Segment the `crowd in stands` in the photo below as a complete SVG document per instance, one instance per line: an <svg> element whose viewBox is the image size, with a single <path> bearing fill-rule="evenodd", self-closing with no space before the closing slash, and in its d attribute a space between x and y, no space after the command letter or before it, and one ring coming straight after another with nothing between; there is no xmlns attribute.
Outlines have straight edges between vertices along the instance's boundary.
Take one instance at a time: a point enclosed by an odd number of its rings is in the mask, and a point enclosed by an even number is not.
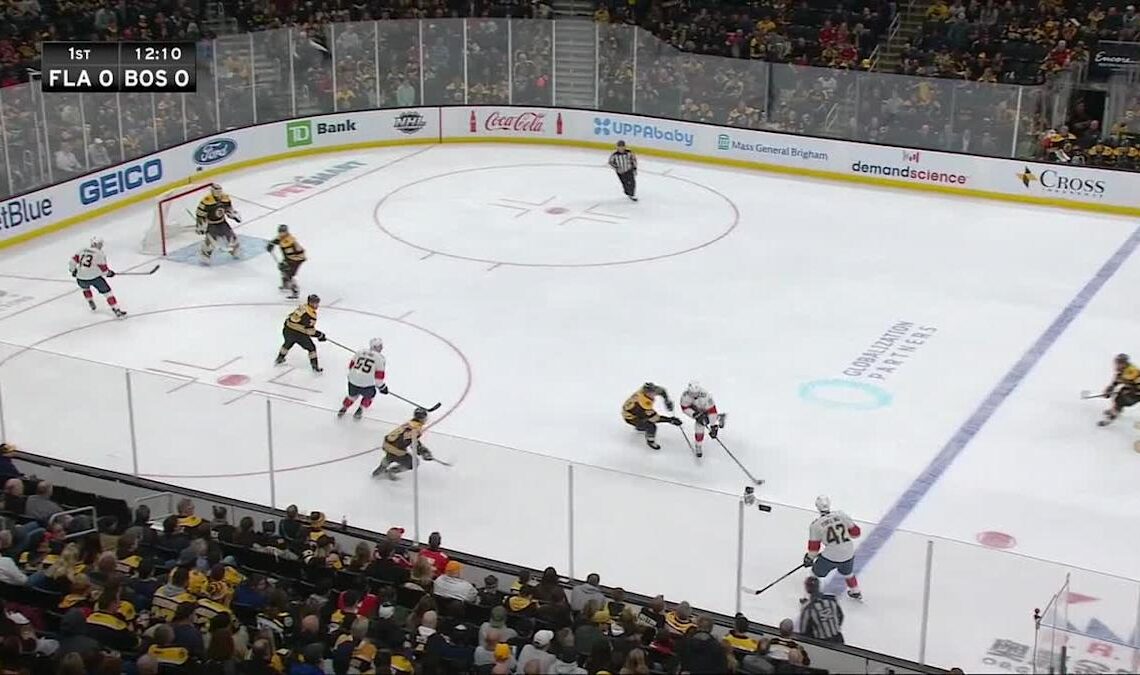
<svg viewBox="0 0 1140 675"><path fill-rule="evenodd" d="M715 635L711 617L698 615L685 602L669 607L661 596L639 607L620 588L604 589L597 574L572 587L552 567L537 575L525 569L506 582L492 575L472 583L462 563L450 557L436 532L422 548L404 540L404 529L393 527L379 543L361 542L343 551L321 512L304 516L292 505L281 519L257 524L247 516L232 524L225 508L214 506L211 520L197 516L192 500L180 500L173 515L154 516L144 504L129 513L124 502L107 499L98 522L67 510L94 497L20 474L9 457L13 448L0 445L0 478L4 486L0 512L0 673L62 675L183 673L209 675L315 675L321 673L511 674L646 675L650 673L816 673L789 620L781 624L779 635L760 637L748 633L748 619L739 614L731 632Z"/></svg>
<svg viewBox="0 0 1140 675"><path fill-rule="evenodd" d="M1131 168L1137 109L1105 128L1069 122L1065 131L1045 123L1045 103L1001 83L1039 83L1045 76L1085 62L1099 40L1136 38L1140 33L1140 16L1131 5L1053 0L935 0L926 9L921 33L903 48L897 71L909 78L868 75L871 58L901 7L891 0L712 2L688 0L670 2L597 0L599 104L602 109L801 134L862 140L922 148ZM548 0L426 0L414 3L373 0L352 3L227 0L221 4L241 34L216 36L205 27L205 3L14 0L0 26L0 86L20 82L36 64L38 41L54 39L218 38L199 43L199 93L194 96L105 95L57 96L45 106L26 90L0 90L10 185L0 185L0 193L11 194L149 153L160 147L230 128L306 114L422 104L491 103L552 104L554 44L544 19L553 16ZM447 21L412 24L369 19L441 18L470 16L465 26ZM36 133L38 118L46 117L52 144L45 152ZM507 18L536 20L514 23L508 43Z"/></svg>

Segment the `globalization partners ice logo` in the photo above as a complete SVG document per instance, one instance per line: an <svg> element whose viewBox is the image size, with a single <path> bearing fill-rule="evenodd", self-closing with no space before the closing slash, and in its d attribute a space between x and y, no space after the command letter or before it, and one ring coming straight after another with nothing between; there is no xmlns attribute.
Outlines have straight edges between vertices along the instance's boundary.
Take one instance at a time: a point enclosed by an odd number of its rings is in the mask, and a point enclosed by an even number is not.
<svg viewBox="0 0 1140 675"><path fill-rule="evenodd" d="M651 140L663 141L688 147L692 147L694 140L694 135L679 128L662 127L655 124L634 123L614 118L604 118L594 117L594 135L599 136L615 136L621 138L641 138Z"/></svg>

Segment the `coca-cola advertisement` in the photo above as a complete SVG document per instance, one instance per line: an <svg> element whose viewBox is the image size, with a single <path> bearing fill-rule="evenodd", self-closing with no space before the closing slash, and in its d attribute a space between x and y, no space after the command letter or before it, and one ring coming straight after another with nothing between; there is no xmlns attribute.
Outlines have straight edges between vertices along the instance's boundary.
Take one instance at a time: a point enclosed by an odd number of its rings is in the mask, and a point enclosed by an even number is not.
<svg viewBox="0 0 1140 675"><path fill-rule="evenodd" d="M480 134L534 136L559 136L563 134L563 114L557 111L537 110L522 110L472 109L469 115L469 134Z"/></svg>
<svg viewBox="0 0 1140 675"><path fill-rule="evenodd" d="M1106 78L1115 71L1140 66L1140 42L1127 42L1102 40L1097 43L1090 56L1089 65L1089 72L1090 76L1100 79Z"/></svg>

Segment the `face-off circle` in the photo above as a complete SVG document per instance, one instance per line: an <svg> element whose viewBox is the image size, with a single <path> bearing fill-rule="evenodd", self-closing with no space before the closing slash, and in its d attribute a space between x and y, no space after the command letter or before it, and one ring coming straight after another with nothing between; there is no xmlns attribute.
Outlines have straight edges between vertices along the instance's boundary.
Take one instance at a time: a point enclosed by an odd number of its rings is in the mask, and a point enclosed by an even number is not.
<svg viewBox="0 0 1140 675"><path fill-rule="evenodd" d="M610 168L593 164L534 163L461 169L422 178L393 189L378 202L373 212L377 226L395 240L428 254L498 266L547 267L592 267L646 262L680 255L704 248L727 236L739 224L739 210L730 198L711 187L681 176L639 171L639 202L628 201Z"/></svg>

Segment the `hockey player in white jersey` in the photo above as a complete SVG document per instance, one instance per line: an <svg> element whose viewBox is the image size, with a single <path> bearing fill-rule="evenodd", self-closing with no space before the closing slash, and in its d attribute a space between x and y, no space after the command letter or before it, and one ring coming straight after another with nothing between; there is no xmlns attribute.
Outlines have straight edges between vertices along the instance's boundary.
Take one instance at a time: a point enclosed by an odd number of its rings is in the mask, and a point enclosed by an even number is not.
<svg viewBox="0 0 1140 675"><path fill-rule="evenodd" d="M690 382L680 398L681 409L683 413L694 420L695 425L694 429L695 451L697 457L703 457L702 444L707 430L710 436L715 439L720 428L724 427L726 414L718 412L715 402L709 392L696 382Z"/></svg>
<svg viewBox="0 0 1140 675"><path fill-rule="evenodd" d="M358 396L362 400L353 415L354 419L361 419L366 409L370 407L378 390L380 394L387 394L388 390L385 379L386 358L382 355L383 343L381 338L373 338L367 347L355 353L348 367L348 395L344 398L337 416L342 417L353 404Z"/></svg>
<svg viewBox="0 0 1140 675"><path fill-rule="evenodd" d="M118 319L126 316L126 312L119 308L117 301L106 279L115 276L115 272L109 268L103 248L102 238L94 237L88 246L72 256L69 261L69 267L70 273L82 290L83 295L92 311L97 309L93 296L92 288L98 290L105 298L107 303Z"/></svg>
<svg viewBox="0 0 1140 675"><path fill-rule="evenodd" d="M808 549L804 557L803 566L811 568L813 575L822 580L836 569L845 579L848 595L854 599L861 599L862 595L853 569L855 548L854 540L862 534L859 526L844 512L831 510L829 497L820 496L815 500L820 516L810 524Z"/></svg>

